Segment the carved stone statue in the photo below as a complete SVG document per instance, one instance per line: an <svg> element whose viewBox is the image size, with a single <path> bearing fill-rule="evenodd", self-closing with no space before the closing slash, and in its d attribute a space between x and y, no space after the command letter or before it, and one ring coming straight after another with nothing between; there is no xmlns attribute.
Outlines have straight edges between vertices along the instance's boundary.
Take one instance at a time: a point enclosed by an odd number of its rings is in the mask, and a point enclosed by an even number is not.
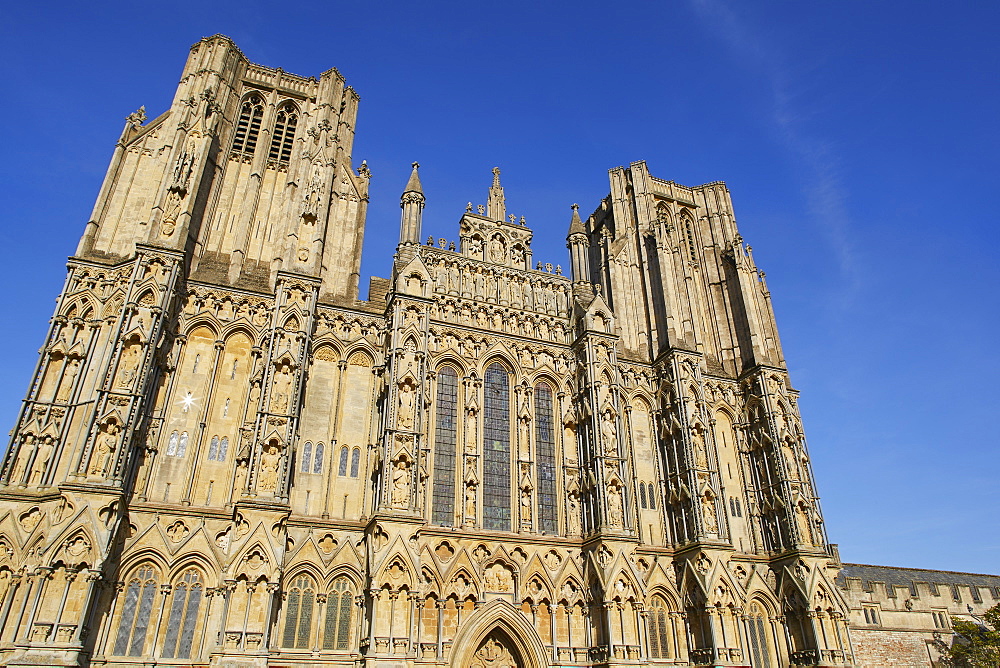
<svg viewBox="0 0 1000 668"><path fill-rule="evenodd" d="M291 371L288 364L284 363L276 374L273 386L272 403L272 412L279 413L284 413L288 410L293 379Z"/></svg>
<svg viewBox="0 0 1000 668"><path fill-rule="evenodd" d="M488 638L476 652L470 664L470 668L517 668L517 664L507 648L492 638Z"/></svg>
<svg viewBox="0 0 1000 668"><path fill-rule="evenodd" d="M607 489L608 511L608 523L611 528L621 528L623 525L623 504L620 487L616 484L612 484Z"/></svg>
<svg viewBox="0 0 1000 668"><path fill-rule="evenodd" d="M405 508L409 506L411 478L409 464L407 460L402 458L397 461L392 474L392 482L391 503L393 507L400 508Z"/></svg>
<svg viewBox="0 0 1000 668"><path fill-rule="evenodd" d="M264 448L260 462L260 472L258 486L259 491L272 492L276 490L281 459L281 454L278 446L273 444Z"/></svg>
<svg viewBox="0 0 1000 668"><path fill-rule="evenodd" d="M35 485L41 482L42 478L47 470L54 448L54 439L50 436L45 436L38 447L28 480L28 485Z"/></svg>
<svg viewBox="0 0 1000 668"><path fill-rule="evenodd" d="M465 494L465 517L468 522L474 522L476 517L476 488L475 484L467 484Z"/></svg>
<svg viewBox="0 0 1000 668"><path fill-rule="evenodd" d="M708 464L706 447L704 435L700 427L696 426L692 431L692 444L694 452L695 466L700 469L708 468Z"/></svg>
<svg viewBox="0 0 1000 668"><path fill-rule="evenodd" d="M477 429L478 425L477 416L478 411L474 408L468 408L466 412L465 445L465 452L475 452L478 446L477 433Z"/></svg>
<svg viewBox="0 0 1000 668"><path fill-rule="evenodd" d="M415 400L416 391L411 383L405 381L399 385L398 397L399 405L397 416L397 426L399 429L412 430L414 426Z"/></svg>
<svg viewBox="0 0 1000 668"><path fill-rule="evenodd" d="M72 358L65 367L64 373L56 395L56 401L63 402L68 401L72 393L76 378L79 372L80 366L80 359Z"/></svg>
<svg viewBox="0 0 1000 668"><path fill-rule="evenodd" d="M615 418L610 408L602 414L600 429L601 432L605 455L614 456L618 454L618 448Z"/></svg>
<svg viewBox="0 0 1000 668"><path fill-rule="evenodd" d="M703 515L706 533L718 533L718 524L715 500L711 494L707 493L702 496L701 504L703 511Z"/></svg>
<svg viewBox="0 0 1000 668"><path fill-rule="evenodd" d="M801 542L807 544L813 544L813 540L810 523L809 513L805 505L801 503L796 506L796 522L800 536Z"/></svg>
<svg viewBox="0 0 1000 668"><path fill-rule="evenodd" d="M567 503L567 530L569 535L579 535L581 531L579 492L572 491L568 494Z"/></svg>
<svg viewBox="0 0 1000 668"><path fill-rule="evenodd" d="M133 341L126 346L122 353L120 364L119 366L116 385L119 387L129 387L134 379L140 362L140 358L141 344L137 341Z"/></svg>
<svg viewBox="0 0 1000 668"><path fill-rule="evenodd" d="M118 438L119 427L116 422L111 421L104 425L98 435L95 442L95 450L91 460L91 465L89 471L90 475L102 476L106 474L108 466L117 448L119 437Z"/></svg>

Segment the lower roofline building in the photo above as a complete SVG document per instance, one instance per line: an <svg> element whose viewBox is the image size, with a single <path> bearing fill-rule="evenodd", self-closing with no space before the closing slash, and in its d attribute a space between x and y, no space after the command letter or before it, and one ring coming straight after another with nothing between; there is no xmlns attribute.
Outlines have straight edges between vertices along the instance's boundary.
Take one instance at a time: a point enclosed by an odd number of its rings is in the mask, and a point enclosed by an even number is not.
<svg viewBox="0 0 1000 668"><path fill-rule="evenodd" d="M478 668L570 666L854 666L850 626L855 590L828 544L797 404L780 346L767 285L735 223L729 191L721 181L691 188L652 177L643 161L610 170L610 191L585 218L571 207L567 270L534 259L531 228L508 211L497 168L485 204L461 211L456 241L422 242L423 191L416 162L401 199L400 238L389 279L372 279L368 301L357 298L370 171L351 159L358 96L335 68L310 79L250 63L231 40L218 34L193 45L170 109L149 121L142 109L128 117L67 276L0 473L0 660L6 666L472 666Z"/></svg>

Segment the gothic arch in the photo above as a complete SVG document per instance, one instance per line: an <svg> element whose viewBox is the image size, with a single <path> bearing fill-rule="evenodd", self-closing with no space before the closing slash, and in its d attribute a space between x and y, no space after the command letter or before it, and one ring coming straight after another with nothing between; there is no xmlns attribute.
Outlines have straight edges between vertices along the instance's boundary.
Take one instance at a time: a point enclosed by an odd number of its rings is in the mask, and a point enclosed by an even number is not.
<svg viewBox="0 0 1000 668"><path fill-rule="evenodd" d="M467 365L463 360L453 353L448 352L440 355L435 359L433 368L439 373L444 366L451 366L456 372L460 378L468 375L468 370Z"/></svg>
<svg viewBox="0 0 1000 668"><path fill-rule="evenodd" d="M463 668L473 664L475 655L487 639L491 637L497 638L511 651L518 668L548 668L549 662L545 647L535 628L517 608L507 601L500 599L495 599L484 605L464 622L454 639L451 666L455 668Z"/></svg>

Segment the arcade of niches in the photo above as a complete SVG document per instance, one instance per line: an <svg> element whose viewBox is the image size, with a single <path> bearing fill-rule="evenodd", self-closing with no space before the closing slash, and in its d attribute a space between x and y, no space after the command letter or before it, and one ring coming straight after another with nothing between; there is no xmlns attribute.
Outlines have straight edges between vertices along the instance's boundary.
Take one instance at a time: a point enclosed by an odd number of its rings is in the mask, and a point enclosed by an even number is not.
<svg viewBox="0 0 1000 668"><path fill-rule="evenodd" d="M485 203L461 211L456 241L422 239L424 198L416 163L401 199L400 239L389 279L371 278L368 301L357 298L370 169L351 159L358 96L335 69L309 79L250 63L228 37L213 36L193 45L170 109L150 121L142 109L129 116L67 277L0 474L0 661L7 666L446 666L482 668L637 665L724 666L849 666L853 661L842 594L833 583L839 568L827 541L793 389L787 376L765 279L736 228L729 192L721 181L693 188L651 177L643 161L610 170L610 192L585 219L571 207L566 268L535 260L530 227L508 211L497 168Z"/></svg>

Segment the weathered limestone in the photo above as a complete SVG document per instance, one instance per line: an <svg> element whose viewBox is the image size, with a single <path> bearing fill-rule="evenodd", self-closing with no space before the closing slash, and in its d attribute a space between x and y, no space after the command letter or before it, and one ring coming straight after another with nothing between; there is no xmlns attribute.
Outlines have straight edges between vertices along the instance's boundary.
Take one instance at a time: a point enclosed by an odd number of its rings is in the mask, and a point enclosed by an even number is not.
<svg viewBox="0 0 1000 668"><path fill-rule="evenodd" d="M574 204L567 238L570 272L534 260L531 230L508 210L498 168L485 203L462 212L457 242L420 238L424 195L416 163L401 199L400 242L389 279L373 279L369 301L356 299L370 171L350 159L358 97L335 69L310 79L251 64L228 38L214 35L193 46L171 108L148 123L143 110L129 117L75 257L0 474L0 654L4 665L418 665L540 668L551 665L848 666L853 660L836 564L827 543L794 391L786 373L764 277L736 229L728 189L720 182L692 188L652 178L643 162L610 170L611 192L586 219Z"/></svg>

